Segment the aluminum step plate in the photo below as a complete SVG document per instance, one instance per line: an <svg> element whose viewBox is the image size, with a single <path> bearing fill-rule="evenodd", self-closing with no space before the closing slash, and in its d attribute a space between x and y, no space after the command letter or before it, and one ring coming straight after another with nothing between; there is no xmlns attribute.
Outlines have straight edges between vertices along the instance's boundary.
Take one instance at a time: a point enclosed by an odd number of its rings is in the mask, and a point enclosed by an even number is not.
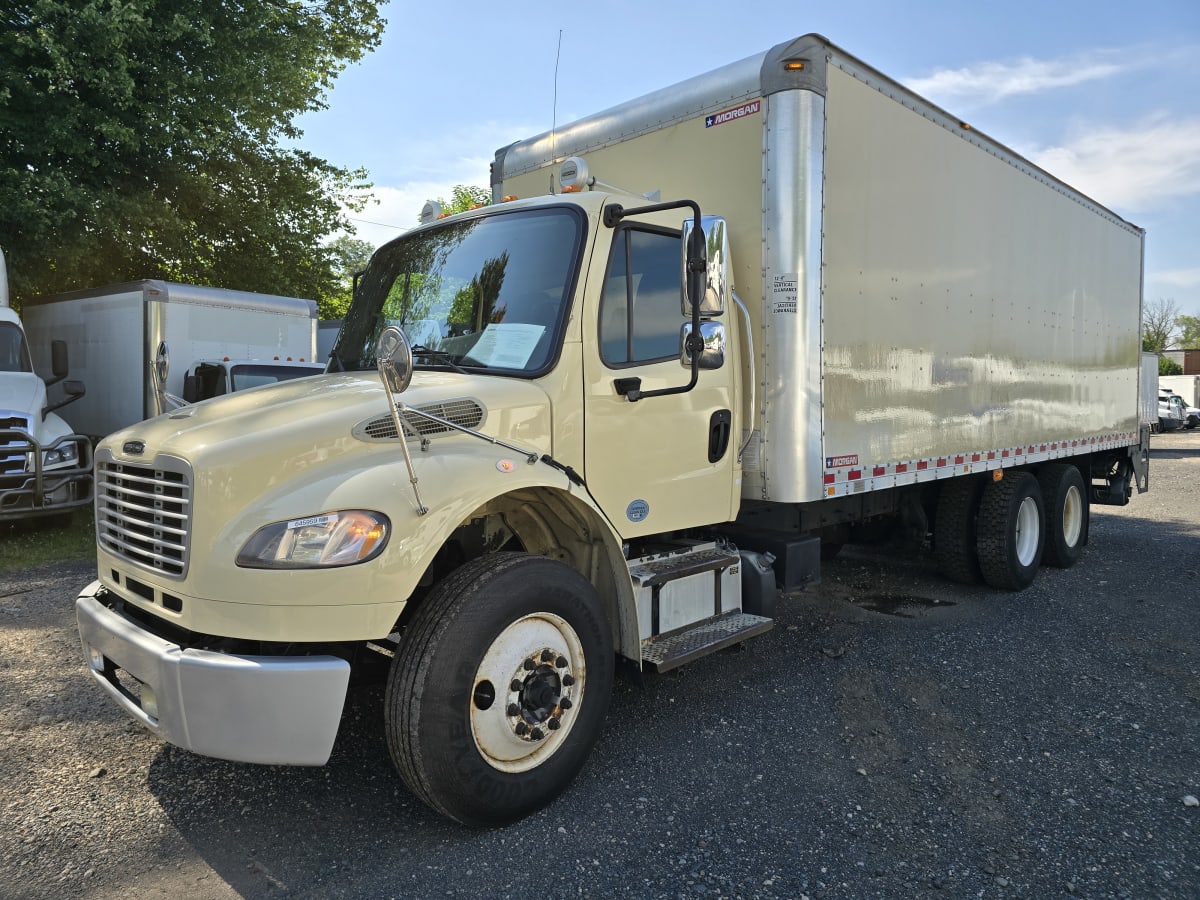
<svg viewBox="0 0 1200 900"><path fill-rule="evenodd" d="M773 625L772 619L741 612L731 612L702 622L688 628L668 634L647 639L642 644L642 662L660 672L669 670L696 659L763 633L771 629Z"/></svg>

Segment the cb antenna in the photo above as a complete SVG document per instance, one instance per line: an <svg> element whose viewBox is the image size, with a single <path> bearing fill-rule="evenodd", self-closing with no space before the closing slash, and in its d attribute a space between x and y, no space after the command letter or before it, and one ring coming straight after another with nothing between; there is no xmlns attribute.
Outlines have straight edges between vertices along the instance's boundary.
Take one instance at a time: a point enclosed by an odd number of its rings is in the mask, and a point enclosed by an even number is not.
<svg viewBox="0 0 1200 900"><path fill-rule="evenodd" d="M553 92L551 141L551 151L552 163L550 175L550 194L555 194L554 185L555 177L553 169L553 163L556 159L555 147L557 100L557 83L559 64L561 53L562 29L559 29L554 74Z"/></svg>

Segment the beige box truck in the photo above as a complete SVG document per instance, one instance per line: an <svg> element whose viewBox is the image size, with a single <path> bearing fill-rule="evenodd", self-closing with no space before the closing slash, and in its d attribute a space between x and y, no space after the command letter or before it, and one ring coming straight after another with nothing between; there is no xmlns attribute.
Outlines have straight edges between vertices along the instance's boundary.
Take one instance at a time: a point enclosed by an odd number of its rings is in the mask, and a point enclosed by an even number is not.
<svg viewBox="0 0 1200 900"><path fill-rule="evenodd" d="M1090 503L1122 504L1147 485L1148 428L1139 418L1142 231L821 38L811 35L497 152L493 170L494 205L443 219L431 204L422 226L378 249L361 279L323 376L205 403L113 434L96 452L98 577L76 601L83 647L95 682L163 739L202 754L260 763L323 764L333 747L351 668L386 669L385 732L400 778L430 807L467 824L509 822L554 799L580 770L603 725L616 659L662 672L772 627L776 587L798 588L819 578L822 551L886 529L930 549L946 576L1016 591L1031 583L1041 565L1072 566L1084 553Z"/></svg>

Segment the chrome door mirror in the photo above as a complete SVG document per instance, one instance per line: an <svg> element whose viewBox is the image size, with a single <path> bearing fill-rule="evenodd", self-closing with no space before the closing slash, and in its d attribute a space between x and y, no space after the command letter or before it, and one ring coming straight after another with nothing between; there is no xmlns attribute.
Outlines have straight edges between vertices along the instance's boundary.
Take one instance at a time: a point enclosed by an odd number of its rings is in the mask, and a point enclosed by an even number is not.
<svg viewBox="0 0 1200 900"><path fill-rule="evenodd" d="M732 267L728 241L727 224L722 216L703 216L701 220L705 239L707 263L705 286L701 301L699 314L702 318L722 315L732 288ZM693 219L686 219L683 225L683 270L686 274L686 259L690 236L694 226ZM692 312L686 286L686 276L683 280L685 284L682 311L683 316L690 316Z"/></svg>
<svg viewBox="0 0 1200 900"><path fill-rule="evenodd" d="M377 366L388 388L394 393L403 393L410 384L413 372L413 357L411 345L404 333L398 326L388 325L381 331L377 346Z"/></svg>
<svg viewBox="0 0 1200 900"><path fill-rule="evenodd" d="M726 332L723 323L706 321L701 323L700 336L703 348L699 356L699 368L703 370L713 370L721 368L725 361ZM692 357L688 347L692 331L691 323L687 323L682 326L680 338L681 342L680 360L684 367L691 367Z"/></svg>

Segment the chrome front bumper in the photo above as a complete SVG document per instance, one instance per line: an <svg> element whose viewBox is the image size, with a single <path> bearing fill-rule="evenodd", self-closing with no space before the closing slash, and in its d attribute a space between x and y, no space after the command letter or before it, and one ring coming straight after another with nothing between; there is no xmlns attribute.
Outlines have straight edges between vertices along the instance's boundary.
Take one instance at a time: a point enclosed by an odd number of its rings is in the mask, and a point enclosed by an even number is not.
<svg viewBox="0 0 1200 900"><path fill-rule="evenodd" d="M322 765L328 760L338 729L350 672L349 662L334 656L249 656L185 648L148 632L141 624L104 604L96 597L104 590L98 581L87 585L76 600L77 621L85 657L94 680L129 714L167 742L202 755L243 762L296 765Z"/></svg>

